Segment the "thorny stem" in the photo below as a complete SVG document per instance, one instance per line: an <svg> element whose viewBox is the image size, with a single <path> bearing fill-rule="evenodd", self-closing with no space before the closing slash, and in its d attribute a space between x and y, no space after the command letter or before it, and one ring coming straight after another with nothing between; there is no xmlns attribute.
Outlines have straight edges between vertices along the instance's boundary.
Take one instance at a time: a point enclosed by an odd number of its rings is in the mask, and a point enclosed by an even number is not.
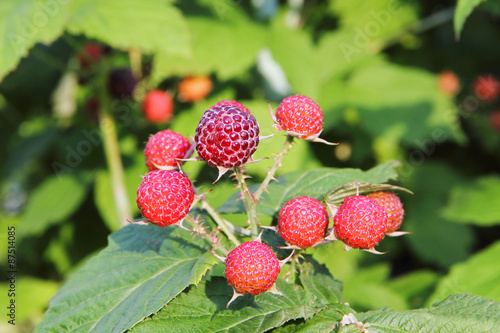
<svg viewBox="0 0 500 333"><path fill-rule="evenodd" d="M104 151L111 177L111 184L115 205L116 213L119 221L122 226L126 225L128 220L132 220L132 212L128 198L125 182L124 171L120 153L115 120L112 116L110 102L107 92L106 71L101 68L98 88L99 92L100 114L99 124L103 139Z"/></svg>
<svg viewBox="0 0 500 333"><path fill-rule="evenodd" d="M184 220L188 222L188 224L192 227L194 232L195 232L202 237L210 242L214 248L214 250L216 249L220 251L225 256L227 256L229 252L218 242L214 240L213 236L206 232L206 230L194 219L189 215L186 215L185 219Z"/></svg>
<svg viewBox="0 0 500 333"><path fill-rule="evenodd" d="M201 205L202 209L206 210L207 212L212 218L216 223L218 226L222 231L235 246L237 246L241 244L234 234L228 227L226 223L219 215L211 206L206 200L207 199L202 199Z"/></svg>
<svg viewBox="0 0 500 333"><path fill-rule="evenodd" d="M252 238L256 238L258 235L258 220L256 210L256 201L254 197L250 191L244 179L244 176L241 167L234 167L236 178L239 184L240 190L243 195L243 199L249 220L250 225L250 229Z"/></svg>
<svg viewBox="0 0 500 333"><path fill-rule="evenodd" d="M298 259L298 255L300 254L300 251L296 251L290 261L290 266L289 271L286 277L286 279L288 282L293 281L295 280L296 270L296 263Z"/></svg>
<svg viewBox="0 0 500 333"><path fill-rule="evenodd" d="M274 160L274 163L271 168L268 172L265 179L259 187L254 194L254 198L257 202L264 191L270 182L270 181L274 179L276 171L281 164L284 158L288 151L292 146L292 144L294 139L291 135L287 135L286 139L280 151L276 156Z"/></svg>

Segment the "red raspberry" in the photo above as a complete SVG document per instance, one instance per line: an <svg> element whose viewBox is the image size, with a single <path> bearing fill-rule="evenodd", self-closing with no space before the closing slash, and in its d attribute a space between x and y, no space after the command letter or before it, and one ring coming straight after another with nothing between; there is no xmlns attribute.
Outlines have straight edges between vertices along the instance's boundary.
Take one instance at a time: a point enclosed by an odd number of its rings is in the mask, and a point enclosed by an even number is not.
<svg viewBox="0 0 500 333"><path fill-rule="evenodd" d="M474 90L477 97L481 100L487 102L491 102L495 100L498 96L500 92L500 83L494 76L490 75L482 75L478 76L474 82Z"/></svg>
<svg viewBox="0 0 500 333"><path fill-rule="evenodd" d="M213 107L220 106L228 105L230 106L234 106L238 107L241 111L251 114L251 112L242 104L241 103L234 100L222 100L215 104Z"/></svg>
<svg viewBox="0 0 500 333"><path fill-rule="evenodd" d="M151 171L159 168L155 166L164 167L177 167L179 162L178 159L184 159L189 157L192 152L192 145L190 141L182 135L168 129L156 133L150 137L146 145L144 152L147 168Z"/></svg>
<svg viewBox="0 0 500 333"><path fill-rule="evenodd" d="M187 214L194 200L194 191L190 180L180 172L172 170L155 170L148 173L143 179L137 191L137 197L136 202L143 216L151 222L163 227L180 222Z"/></svg>
<svg viewBox="0 0 500 333"><path fill-rule="evenodd" d="M178 96L180 101L185 102L195 102L204 99L210 92L212 88L212 82L209 76L188 76L181 80L178 86Z"/></svg>
<svg viewBox="0 0 500 333"><path fill-rule="evenodd" d="M280 269L280 263L275 254L270 247L258 241L248 241L238 246L229 253L226 259L226 267L225 274L229 284L234 288L237 293L257 295L266 292L273 286L277 279Z"/></svg>
<svg viewBox="0 0 500 333"><path fill-rule="evenodd" d="M234 106L218 106L209 109L204 113L197 127L195 136L196 148L200 157L207 161L209 165L214 166L228 168L243 164L250 158L257 148L259 141L259 127L255 118L250 114L242 111L238 108Z"/></svg>
<svg viewBox="0 0 500 333"><path fill-rule="evenodd" d="M334 222L333 227L336 238L342 241L348 246L353 248L372 249L384 237L387 223L387 215L381 206L380 207L374 199L359 195L361 196L356 196L346 197L340 206L334 218Z"/></svg>
<svg viewBox="0 0 500 333"><path fill-rule="evenodd" d="M308 97L300 95L285 97L276 110L276 120L281 127L291 135L297 137L305 139L318 137L323 128L323 113L318 104Z"/></svg>
<svg viewBox="0 0 500 333"><path fill-rule="evenodd" d="M82 48L77 57L79 63L81 67L86 69L90 67L91 65L100 61L101 57L101 48L99 44L93 43L86 43Z"/></svg>
<svg viewBox="0 0 500 333"><path fill-rule="evenodd" d="M172 97L167 92L160 90L150 90L146 95L143 101L142 105L142 109L145 117L149 122L154 123L163 123L167 122L171 118L173 114L173 110L174 106Z"/></svg>
<svg viewBox="0 0 500 333"><path fill-rule="evenodd" d="M402 223L404 215L404 211L403 206L398 196L393 193L383 191L379 191L368 194L367 197L374 199L385 211L387 215L388 219L387 220L386 233L391 233L395 231L399 228Z"/></svg>
<svg viewBox="0 0 500 333"><path fill-rule="evenodd" d="M325 206L315 199L307 196L296 198L287 202L280 211L278 221L278 230L283 239L290 244L302 248L311 247L325 237L328 225L328 215Z"/></svg>
<svg viewBox="0 0 500 333"><path fill-rule="evenodd" d="M451 71L444 71L439 74L438 79L438 88L445 94L449 96L454 96L459 91L460 87L460 83L459 79L455 73Z"/></svg>

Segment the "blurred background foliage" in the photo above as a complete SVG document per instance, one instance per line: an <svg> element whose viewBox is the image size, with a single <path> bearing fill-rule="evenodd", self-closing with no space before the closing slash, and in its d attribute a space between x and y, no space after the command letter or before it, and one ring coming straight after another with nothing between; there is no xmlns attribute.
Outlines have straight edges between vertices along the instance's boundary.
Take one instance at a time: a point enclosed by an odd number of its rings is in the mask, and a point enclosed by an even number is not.
<svg viewBox="0 0 500 333"><path fill-rule="evenodd" d="M131 99L110 101L111 115L115 119L127 193L134 217L138 217L134 194L146 169L142 152L149 135L167 127L186 136L193 135L199 118L206 109L221 99L235 99L246 105L260 122L262 136L273 133L267 99L274 109L285 95L304 94L318 102L325 114L324 139L341 143L337 148L297 141L279 174L322 166L368 169L388 160L399 160L400 185L413 191L415 195L402 195L406 213L403 229L414 233L405 237L385 239L377 249L390 252L380 258L360 251L344 252L338 243L307 250L320 262L325 264L336 278L343 281L345 297L358 312L388 306L401 310L427 306L455 292L469 292L500 301L500 271L498 267L500 223L500 99L486 100L479 97L473 83L480 74L500 77L500 1L488 0L477 7L468 18L468 9L454 1L355 0L297 1L184 0L179 2L127 0L24 1L8 0L0 3L0 35L4 41L0 51L0 129L1 137L0 223L2 244L6 244L8 226L16 226L16 254L18 274L18 324L13 332L31 331L47 307L49 299L71 273L107 244L107 236L121 226L116 210L101 135L95 111L87 101L103 94L99 81L112 69L127 67L142 75ZM176 96L178 83L188 75L208 75L214 85L209 95L198 102L183 102L175 97L174 118L167 124L149 124L143 117L140 105L146 91L158 87ZM222 205L234 192L233 185L223 181L211 185L217 171L201 163L188 162L184 168L203 190L215 189L207 197L214 206ZM102 66L82 66L78 59L84 44L96 43L102 51ZM268 157L281 149L282 134L261 143L254 157ZM256 182L264 177L273 160L265 160L247 167ZM452 71L459 80L458 90L451 92L439 83L443 71ZM0 252L2 272L7 270L6 250ZM456 13L464 30L454 30L453 20ZM227 215L228 220L244 223L244 216ZM0 299L7 299L3 281ZM262 223L272 223L271 218L263 216ZM11 329L3 320L0 329Z"/></svg>

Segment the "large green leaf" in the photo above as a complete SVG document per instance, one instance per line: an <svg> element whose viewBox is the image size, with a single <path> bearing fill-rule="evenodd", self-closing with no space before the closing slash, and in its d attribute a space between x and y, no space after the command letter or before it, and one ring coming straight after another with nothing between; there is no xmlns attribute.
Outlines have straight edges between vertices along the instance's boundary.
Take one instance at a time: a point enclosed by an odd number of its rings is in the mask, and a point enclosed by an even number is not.
<svg viewBox="0 0 500 333"><path fill-rule="evenodd" d="M71 174L66 174L61 176L56 175L48 178L30 194L24 211L22 217L20 227L20 232L24 236L41 234L49 227L54 224L62 222L78 209L83 200L84 200L88 190L89 180L87 176L78 177Z"/></svg>
<svg viewBox="0 0 500 333"><path fill-rule="evenodd" d="M49 44L62 34L66 22L67 14L68 1L46 1L42 2L37 0L9 1L0 1L0 38L2 47L0 50L0 81L12 70L17 66L22 57L28 54L29 49L39 42Z"/></svg>
<svg viewBox="0 0 500 333"><path fill-rule="evenodd" d="M422 165L406 162L401 169L401 176L404 187L411 189L416 194L405 201L405 218L402 229L414 233L406 238L411 248L423 261L439 265L443 267L448 267L457 262L463 261L469 256L474 238L473 229L469 226L450 222L441 217L441 209L445 206L450 188L463 181L462 177L448 165L428 162Z"/></svg>
<svg viewBox="0 0 500 333"><path fill-rule="evenodd" d="M76 0L71 2L71 14L68 20L68 30L74 34L83 34L88 37L97 39L117 48L127 49L131 47L135 47L149 53L157 51L168 54L189 55L189 47L188 28L180 11L167 1L159 0L148 1L134 0L104 0L98 1Z"/></svg>
<svg viewBox="0 0 500 333"><path fill-rule="evenodd" d="M451 190L449 202L443 211L443 216L450 221L464 223L471 223L483 226L488 226L500 224L500 211L499 207L500 201L500 176L492 175L476 179L473 183L469 184L456 186Z"/></svg>
<svg viewBox="0 0 500 333"><path fill-rule="evenodd" d="M387 284L388 287L398 293L399 295L404 297L411 308L421 308L425 302L434 290L439 280L440 276L438 273L430 270L415 270L406 274L389 280Z"/></svg>
<svg viewBox="0 0 500 333"><path fill-rule="evenodd" d="M81 332L123 332L150 315L155 313L191 284L197 284L208 269L215 265L219 260L210 254L211 244L205 241L194 240L189 232L176 227L167 227L130 225L109 236L109 245L99 254L90 260L68 280L50 302L50 306L34 332L58 332L62 331Z"/></svg>
<svg viewBox="0 0 500 333"><path fill-rule="evenodd" d="M409 332L443 333L462 332L466 333L487 332L497 332L500 324L500 304L488 299L473 295L465 294L458 294L449 297L429 308L405 311L398 311L386 308L380 310L357 314L356 318L364 323L369 323L369 331L374 333Z"/></svg>
<svg viewBox="0 0 500 333"><path fill-rule="evenodd" d="M263 195L257 208L258 214L272 216L278 211L283 203L297 196L305 195L317 198L320 198L336 187L354 181L359 181L373 183L382 183L398 178L395 169L397 162L392 161L377 166L367 171L363 171L359 169L351 169L323 168L289 173L281 175L276 182L271 183L268 187L268 192ZM236 194L217 210L221 213L240 213L244 212L244 208L240 201L237 200L238 194Z"/></svg>
<svg viewBox="0 0 500 333"><path fill-rule="evenodd" d="M346 98L350 106L358 110L361 126L374 136L377 137L394 133L392 137L408 145L419 148L427 154L433 154L436 145L447 140L463 142L464 136L458 125L458 113L451 99L443 94L437 88L437 81L436 76L422 70L392 64L381 59L374 59L370 64L357 70L348 83L348 93Z"/></svg>
<svg viewBox="0 0 500 333"><path fill-rule="evenodd" d="M348 313L354 313L354 311L347 306L335 304L336 305L327 305L323 310L306 321L299 321L288 323L284 326L280 327L273 331L276 333L291 333L330 332L334 332L333 329L338 326L344 315Z"/></svg>
<svg viewBox="0 0 500 333"><path fill-rule="evenodd" d="M212 332L264 332L279 326L288 321L299 318L307 319L323 309L324 305L309 303L304 290L284 282L280 278L277 282L277 287L284 296L266 293L255 296L247 296L238 298L226 310L226 305L232 295L232 290L224 278L214 277L208 282L202 283L197 287L191 288L188 293L181 295L171 302L156 315L135 326L132 331L137 332ZM342 306L340 303L334 306Z"/></svg>
<svg viewBox="0 0 500 333"><path fill-rule="evenodd" d="M306 292L311 304L330 304L344 302L342 291L343 286L341 281L335 280L324 266L320 266L316 261L311 261L307 261L302 263L300 267L300 281Z"/></svg>
<svg viewBox="0 0 500 333"><path fill-rule="evenodd" d="M316 61L316 50L310 35L304 31L290 28L285 25L283 17L276 17L271 27L268 37L269 39L268 44L274 59L281 65L293 89L297 93L303 94L315 99L318 97L320 84L319 78L321 70Z"/></svg>
<svg viewBox="0 0 500 333"><path fill-rule="evenodd" d="M455 35L458 39L462 30L464 24L467 18L472 12L475 7L485 0L458 0L455 12L454 19L454 27Z"/></svg>
<svg viewBox="0 0 500 333"><path fill-rule="evenodd" d="M216 17L196 16L188 16L187 21L192 41L193 52L189 55L175 55L159 51L155 58L155 65L153 71L153 77L158 80L174 75L182 76L186 75L216 73L222 79L228 79L243 74L255 63L257 52L264 44L264 31L263 27L251 21L239 10L235 8L223 21Z"/></svg>
<svg viewBox="0 0 500 333"><path fill-rule="evenodd" d="M349 304L358 311L363 310L375 309L388 306L401 310L407 309L408 305L403 296L398 292L390 288L387 281L390 273L390 268L388 263L384 262L373 266L358 270L352 277L344 282L344 295Z"/></svg>
<svg viewBox="0 0 500 333"><path fill-rule="evenodd" d="M500 241L498 241L486 249L476 254L466 261L462 263L457 264L452 267L448 275L441 279L435 291L428 302L430 304L447 296L456 293L472 293L497 300L500 300L500 265L496 264L500 255Z"/></svg>
<svg viewBox="0 0 500 333"><path fill-rule="evenodd" d="M338 15L341 27L356 31L359 36L352 42L359 47L364 46L370 42L399 34L403 29L407 27L418 19L416 8L411 2L402 2L391 0L363 1L362 0L353 0L349 1L329 1L329 10L333 13Z"/></svg>

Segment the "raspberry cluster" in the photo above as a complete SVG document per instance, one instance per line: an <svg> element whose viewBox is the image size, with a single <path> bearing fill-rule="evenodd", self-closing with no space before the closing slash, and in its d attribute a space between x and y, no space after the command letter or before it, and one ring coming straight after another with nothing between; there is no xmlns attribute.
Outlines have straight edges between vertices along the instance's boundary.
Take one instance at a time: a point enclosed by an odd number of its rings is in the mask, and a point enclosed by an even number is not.
<svg viewBox="0 0 500 333"><path fill-rule="evenodd" d="M400 200L394 193L378 191L367 195L347 196L339 207L327 206L332 210L333 227L329 228L330 218L325 205L315 198L304 196L294 198L285 203L280 210L275 230L293 251L287 259L280 261L270 247L262 243L259 236L255 240L245 242L229 252L226 258L221 258L226 264L225 275L235 294L228 304L238 296L244 294L257 295L267 291L278 292L274 287L282 265L293 255L295 250L316 246L334 240L342 241L347 249L357 248L377 253L374 248L387 234L395 236L403 220L404 211ZM258 122L246 107L234 100L222 100L204 112L197 126L193 144L185 137L168 129L161 131L150 137L144 150L146 165L150 172L146 174L137 192L137 204L145 219L162 227L181 223L188 213L195 199L195 192L188 177L178 170L196 147L198 159L224 170L235 168L236 172L242 173L240 166L248 162L256 150L260 140ZM287 143L297 138L328 143L318 138L323 128L323 113L317 104L306 96L297 95L285 98L278 106L274 120L278 129L287 131ZM239 178L242 195L247 195L247 201L257 201Z"/></svg>

